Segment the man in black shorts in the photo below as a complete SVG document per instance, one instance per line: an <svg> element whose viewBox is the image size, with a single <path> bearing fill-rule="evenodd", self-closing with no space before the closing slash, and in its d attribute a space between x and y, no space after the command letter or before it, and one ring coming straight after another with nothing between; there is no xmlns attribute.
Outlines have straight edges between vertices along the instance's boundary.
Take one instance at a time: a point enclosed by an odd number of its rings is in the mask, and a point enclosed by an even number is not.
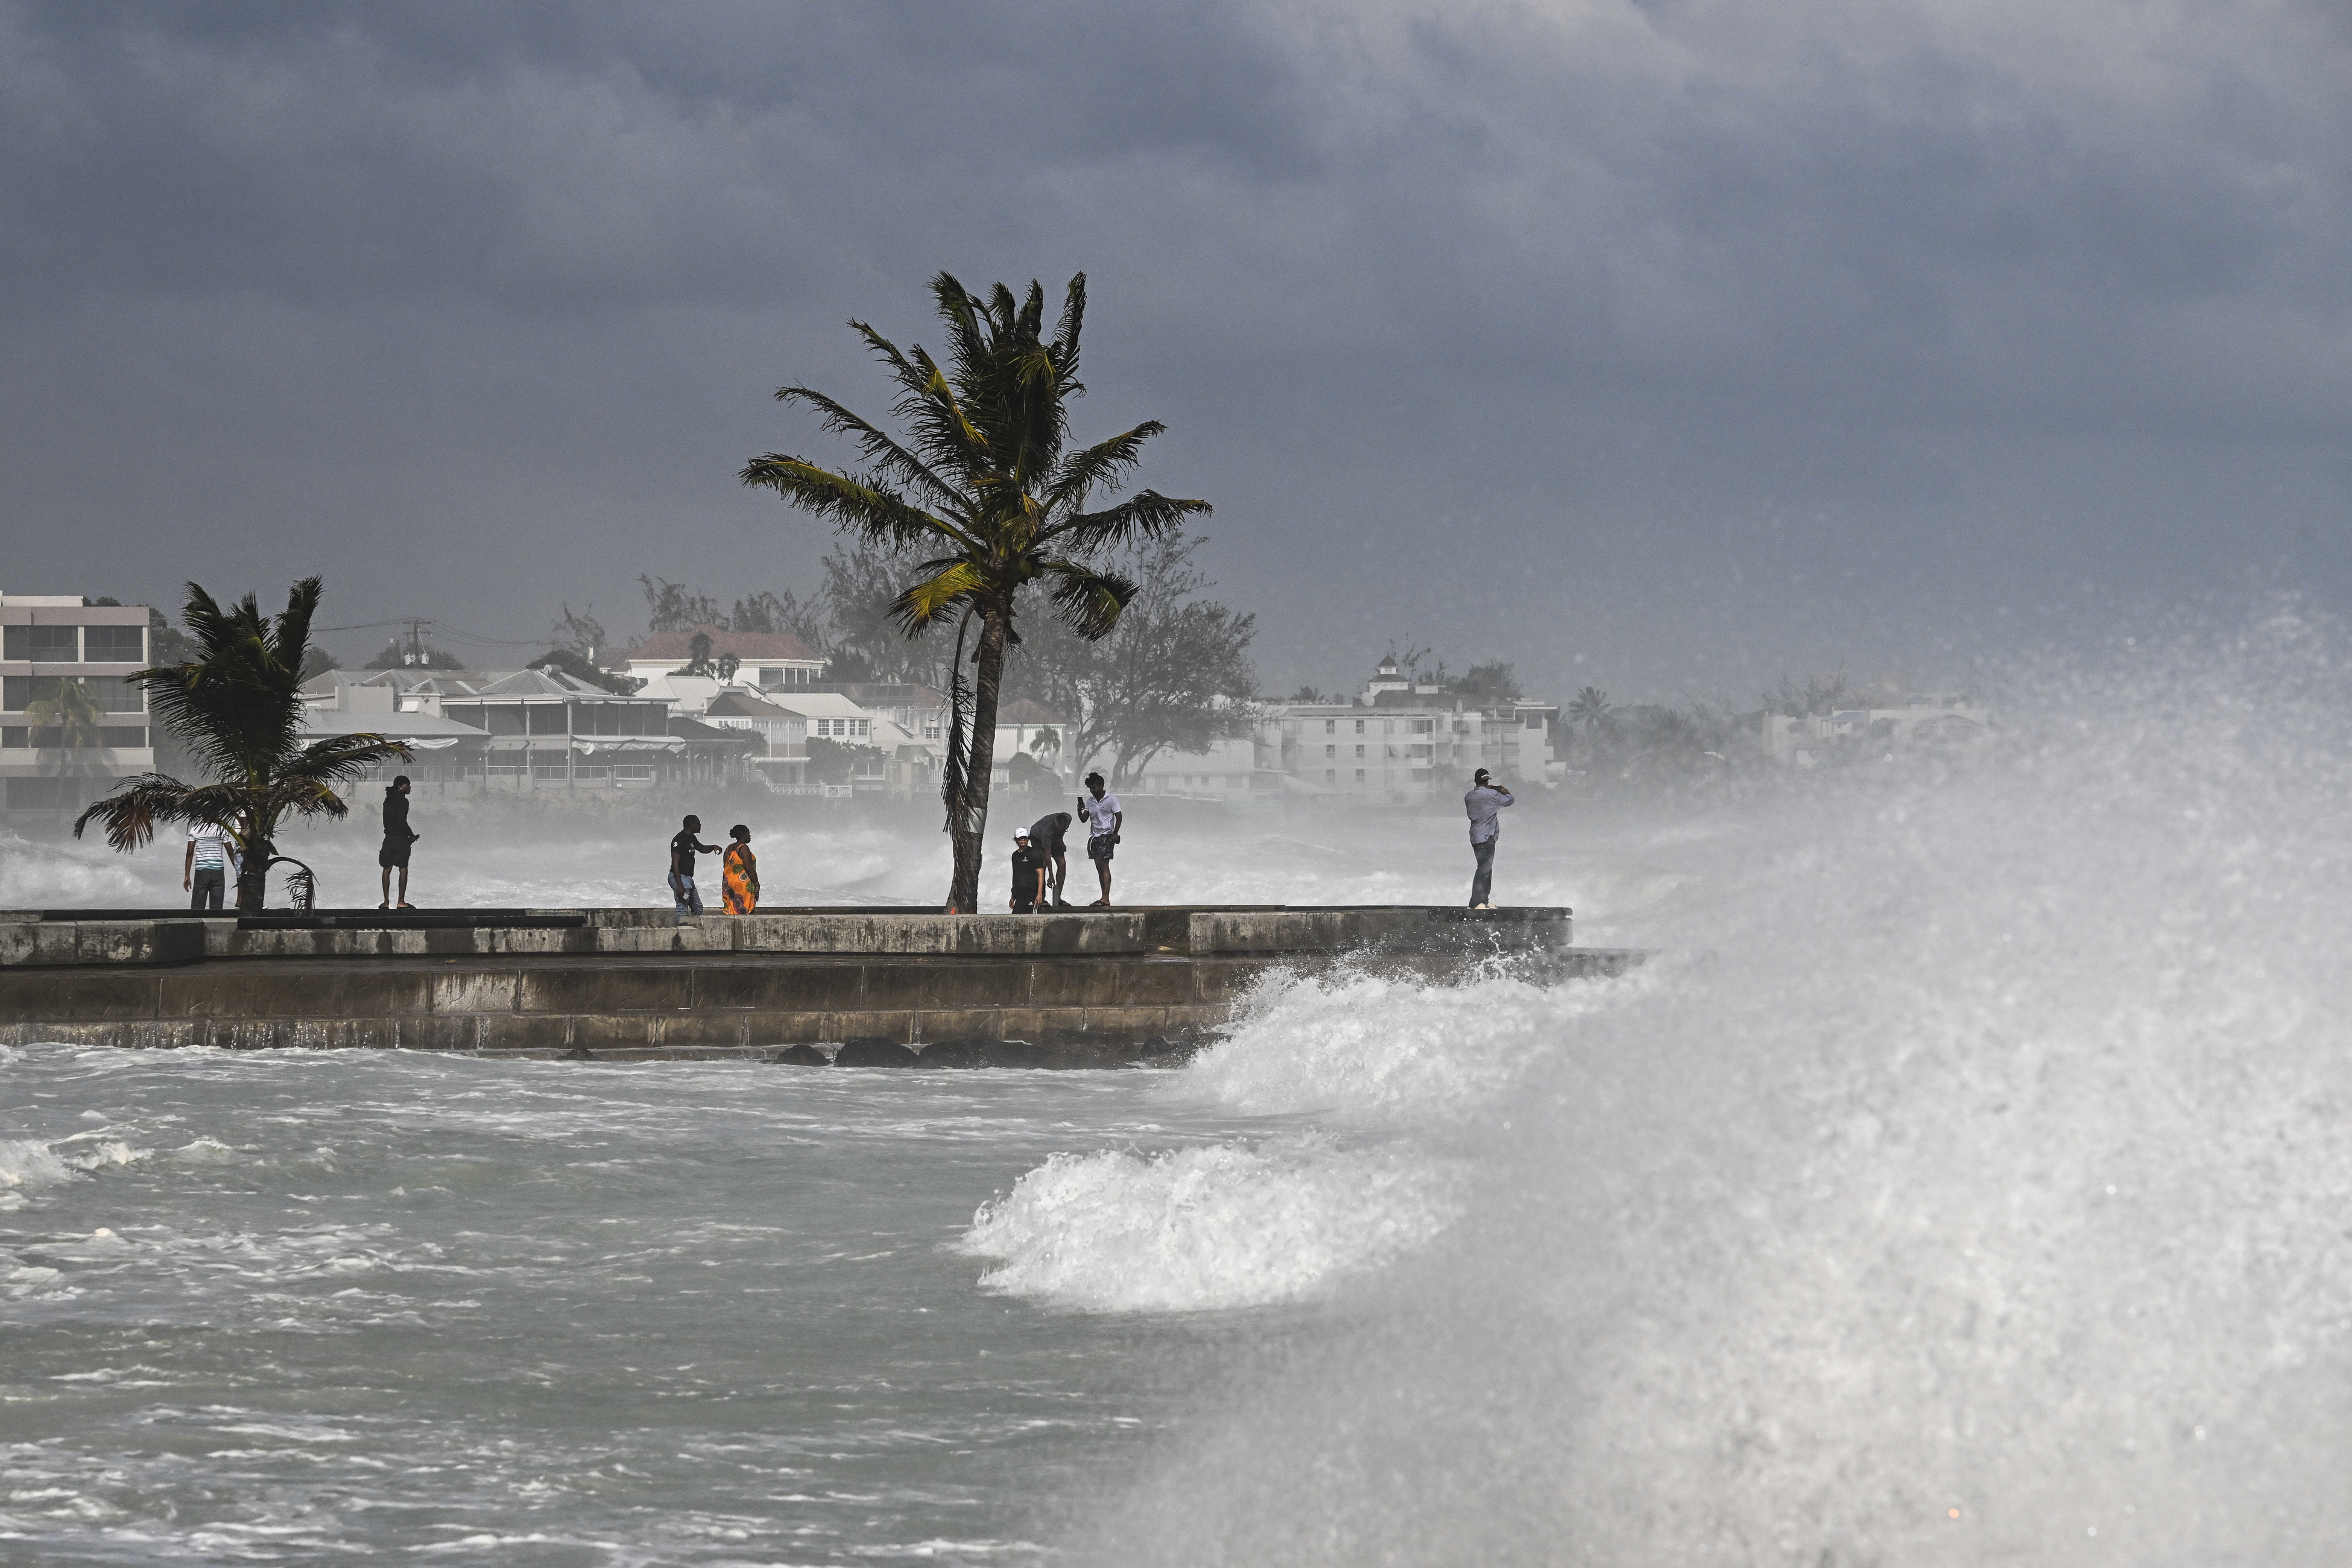
<svg viewBox="0 0 2352 1568"><path fill-rule="evenodd" d="M1111 864L1123 820L1123 811L1118 795L1105 793L1105 782L1099 773L1089 773L1085 781L1091 796L1078 796L1078 807L1087 819L1089 833L1087 857L1097 864L1102 897L1089 908L1110 908L1112 885Z"/></svg>
<svg viewBox="0 0 2352 1568"><path fill-rule="evenodd" d="M1010 907L1014 913L1036 912L1045 900L1047 890L1046 856L1034 845L1030 834L1024 831L1016 834L1016 849L1012 858L1012 879Z"/></svg>
<svg viewBox="0 0 2352 1568"><path fill-rule="evenodd" d="M1050 884L1051 904L1059 907L1063 902L1063 891L1066 875L1066 836L1073 819L1070 813L1055 813L1040 818L1029 830L1030 844L1051 864Z"/></svg>
<svg viewBox="0 0 2352 1568"><path fill-rule="evenodd" d="M685 816L682 831L674 837L670 844L668 882L674 897L673 926L681 926L688 912L699 918L705 911L695 883L696 854L717 854L721 847L701 843L698 837L701 826L698 816Z"/></svg>

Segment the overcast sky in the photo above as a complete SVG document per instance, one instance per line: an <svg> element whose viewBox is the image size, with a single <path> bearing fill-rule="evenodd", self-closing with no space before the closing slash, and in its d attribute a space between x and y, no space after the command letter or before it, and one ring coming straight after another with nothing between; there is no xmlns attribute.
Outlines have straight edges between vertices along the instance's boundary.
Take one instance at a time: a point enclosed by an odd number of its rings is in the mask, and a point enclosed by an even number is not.
<svg viewBox="0 0 2352 1568"><path fill-rule="evenodd" d="M1152 416L1170 424L1145 481L1215 502L1208 561L1226 598L1259 614L1265 685L1353 683L1391 641L1432 644L1455 665L1504 657L1550 694L1590 680L1624 696L1751 695L1784 669L1956 679L1983 653L2210 595L2294 587L2340 611L2352 595L2352 6L2200 0L1222 4L179 4L0 3L0 268L5 268L1 589L171 601L184 578L237 591L324 574L331 625L423 614L486 637L541 638L562 600L641 628L640 572L733 594L809 584L825 533L734 476L753 453L826 448L772 389L804 379L880 415L887 399L842 323L861 315L898 339L934 341L924 282L1091 279L1083 437ZM329 639L362 658L375 633Z"/></svg>

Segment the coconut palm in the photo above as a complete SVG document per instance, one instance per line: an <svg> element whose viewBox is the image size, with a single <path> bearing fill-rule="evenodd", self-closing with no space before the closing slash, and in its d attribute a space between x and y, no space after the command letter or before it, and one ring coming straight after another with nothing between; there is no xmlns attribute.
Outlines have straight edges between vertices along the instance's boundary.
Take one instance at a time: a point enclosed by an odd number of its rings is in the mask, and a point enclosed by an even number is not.
<svg viewBox="0 0 2352 1568"><path fill-rule="evenodd" d="M1596 731L1607 724L1611 717L1612 710L1604 692L1594 687L1588 685L1577 692L1569 708L1570 721L1589 731Z"/></svg>
<svg viewBox="0 0 2352 1568"><path fill-rule="evenodd" d="M237 903L240 911L260 910L278 824L288 816L341 818L350 809L334 789L386 759L410 757L406 745L368 732L301 742L304 707L299 690L310 626L322 591L320 578L310 576L294 585L285 611L272 619L263 616L253 595L225 610L199 585L190 583L184 618L196 655L187 662L142 669L130 678L144 686L152 717L178 734L213 782L193 785L155 772L129 780L85 811L73 826L77 837L95 819L118 852L146 844L160 823L215 823L226 828L240 855Z"/></svg>
<svg viewBox="0 0 2352 1568"><path fill-rule="evenodd" d="M849 323L888 373L899 395L892 410L908 434L903 442L819 391L795 384L775 395L819 412L826 431L852 436L866 460L863 472L838 471L785 453L752 458L740 477L869 542L930 552L892 603L891 616L908 636L952 618L959 624L950 686L951 721L942 792L955 859L948 907L970 912L977 904L997 706L1006 649L1021 641L1015 620L1021 589L1034 582L1047 587L1055 614L1083 637L1107 635L1137 589L1129 579L1093 564L1100 551L1164 535L1211 509L1205 500L1171 499L1147 489L1102 508L1089 505L1098 492L1118 489L1139 464L1143 446L1165 426L1151 420L1075 452L1067 450L1067 402L1086 390L1076 377L1086 294L1084 273L1072 279L1051 340L1045 338L1045 295L1034 280L1022 300L1001 282L983 299L943 271L931 285L949 347L943 367L919 344L904 352L861 321ZM964 645L978 621L971 688L963 682Z"/></svg>
<svg viewBox="0 0 2352 1568"><path fill-rule="evenodd" d="M103 728L106 717L103 706L81 680L65 679L56 681L55 695L28 702L25 710L27 726L34 733L36 747L58 747L57 768L62 792L65 779L83 777L92 771L91 761L94 752L104 744ZM53 740L44 738L45 732L55 735Z"/></svg>

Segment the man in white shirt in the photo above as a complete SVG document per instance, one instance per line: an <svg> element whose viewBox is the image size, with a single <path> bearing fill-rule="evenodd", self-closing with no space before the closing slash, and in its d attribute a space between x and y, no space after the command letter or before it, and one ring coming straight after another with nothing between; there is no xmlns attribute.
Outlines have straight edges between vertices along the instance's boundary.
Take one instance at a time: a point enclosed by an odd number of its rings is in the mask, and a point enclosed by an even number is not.
<svg viewBox="0 0 2352 1568"><path fill-rule="evenodd" d="M196 824L190 826L184 863L184 890L191 892L191 910L221 910L227 874L235 857L224 829L214 824Z"/></svg>
<svg viewBox="0 0 2352 1568"><path fill-rule="evenodd" d="M1492 909L1491 886L1493 862L1499 837L1499 812L1516 803L1510 791L1492 783L1488 769L1477 769L1472 788L1464 798L1470 825L1470 837L1475 866L1468 907L1475 910Z"/></svg>
<svg viewBox="0 0 2352 1568"><path fill-rule="evenodd" d="M1077 805L1088 826L1087 857L1097 864L1102 896L1090 908L1110 909L1112 882L1111 863L1124 816L1118 795L1106 793L1104 780L1099 773L1089 773L1084 781L1091 795L1079 795Z"/></svg>

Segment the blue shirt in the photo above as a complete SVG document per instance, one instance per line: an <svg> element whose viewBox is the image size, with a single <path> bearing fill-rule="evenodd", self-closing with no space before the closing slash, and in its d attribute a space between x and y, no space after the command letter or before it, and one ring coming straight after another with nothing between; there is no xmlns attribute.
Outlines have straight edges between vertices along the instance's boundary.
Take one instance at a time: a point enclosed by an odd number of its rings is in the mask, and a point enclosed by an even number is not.
<svg viewBox="0 0 2352 1568"><path fill-rule="evenodd" d="M1496 837L1499 832L1498 814L1501 809L1516 803L1508 791L1494 785L1482 785L1472 788L1465 796L1465 808L1470 823L1470 840L1474 845L1485 843Z"/></svg>

